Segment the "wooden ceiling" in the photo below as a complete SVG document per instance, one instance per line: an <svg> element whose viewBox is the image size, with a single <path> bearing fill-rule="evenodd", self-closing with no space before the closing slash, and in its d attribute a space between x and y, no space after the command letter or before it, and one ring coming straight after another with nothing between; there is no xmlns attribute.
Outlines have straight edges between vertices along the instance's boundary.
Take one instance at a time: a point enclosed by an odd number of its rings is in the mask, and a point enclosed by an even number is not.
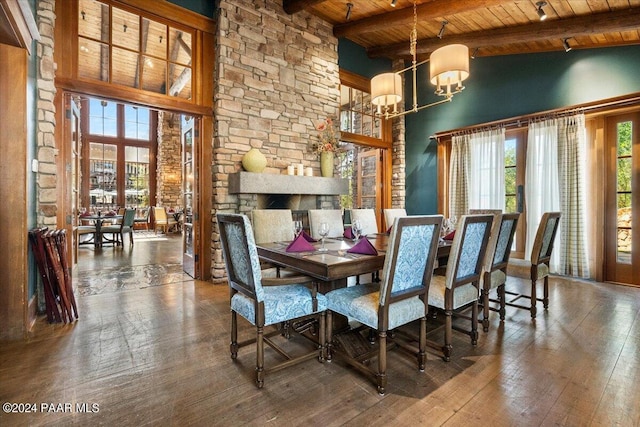
<svg viewBox="0 0 640 427"><path fill-rule="evenodd" d="M547 16L546 20L540 21L535 0L417 0L417 54L420 59L424 59L434 50L444 45L458 43L466 44L474 56L492 56L564 50L563 39L574 49L585 49L636 44L640 44L640 0L547 0L543 9ZM393 59L410 59L409 40L414 21L412 0L396 0L396 7L391 7L391 0L283 0L284 10L291 14L304 10L333 24L336 37L344 37L366 48L370 57L385 57ZM442 38L437 38L444 21L447 21ZM352 4L350 15L346 20L348 3Z"/></svg>

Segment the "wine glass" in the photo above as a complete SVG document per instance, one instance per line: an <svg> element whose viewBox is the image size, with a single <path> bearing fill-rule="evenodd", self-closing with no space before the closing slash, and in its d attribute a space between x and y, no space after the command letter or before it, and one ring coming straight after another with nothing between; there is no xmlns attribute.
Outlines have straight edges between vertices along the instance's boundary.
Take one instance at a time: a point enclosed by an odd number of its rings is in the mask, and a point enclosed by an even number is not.
<svg viewBox="0 0 640 427"><path fill-rule="evenodd" d="M296 220L293 222L295 238L296 237L298 237L302 231L303 229L302 221L298 220Z"/></svg>
<svg viewBox="0 0 640 427"><path fill-rule="evenodd" d="M325 238L329 233L329 224L326 222L322 222L319 227L318 232L318 233L321 237L322 245L322 247L318 250L323 252L329 250L325 248Z"/></svg>
<svg viewBox="0 0 640 427"><path fill-rule="evenodd" d="M362 226L361 221L357 219L353 221L351 226L352 230L353 237L355 241L358 241L361 236L362 232Z"/></svg>

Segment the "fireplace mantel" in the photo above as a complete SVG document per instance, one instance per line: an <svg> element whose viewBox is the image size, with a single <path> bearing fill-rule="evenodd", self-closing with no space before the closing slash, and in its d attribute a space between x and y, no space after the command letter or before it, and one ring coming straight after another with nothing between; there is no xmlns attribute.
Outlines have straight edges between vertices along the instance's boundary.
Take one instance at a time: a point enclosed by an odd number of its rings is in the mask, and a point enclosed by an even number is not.
<svg viewBox="0 0 640 427"><path fill-rule="evenodd" d="M297 176L278 174L257 173L245 172L237 172L229 175L229 194L265 194L320 195L337 195L348 194L349 190L349 186L348 179L340 178L330 178L310 176Z"/></svg>

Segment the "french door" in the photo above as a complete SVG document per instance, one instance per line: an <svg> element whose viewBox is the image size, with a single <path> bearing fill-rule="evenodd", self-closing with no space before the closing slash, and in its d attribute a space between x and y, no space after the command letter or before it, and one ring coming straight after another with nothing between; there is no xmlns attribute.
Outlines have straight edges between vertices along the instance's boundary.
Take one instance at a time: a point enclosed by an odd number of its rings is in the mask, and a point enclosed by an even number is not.
<svg viewBox="0 0 640 427"><path fill-rule="evenodd" d="M197 203L198 199L198 176L197 159L199 143L197 142L200 120L191 116L182 115L182 194L183 216L182 237L183 269L185 273L194 278L198 278L196 274L199 270L197 265L198 261L198 255L197 251L199 238L197 225L198 217L197 213L198 211Z"/></svg>
<svg viewBox="0 0 640 427"><path fill-rule="evenodd" d="M81 174L80 163L81 157L80 122L80 111L78 105L73 97L69 93L65 93L65 108L67 111L66 118L68 122L64 127L66 143L67 147L65 151L67 158L65 164L65 179L66 183L65 188L67 193L65 205L65 209L67 236L67 259L71 260L73 265L77 264L78 250L77 233L80 209Z"/></svg>
<svg viewBox="0 0 640 427"><path fill-rule="evenodd" d="M608 117L606 123L606 162L605 229L605 280L627 284L640 285L640 112L634 112Z"/></svg>
<svg viewBox="0 0 640 427"><path fill-rule="evenodd" d="M378 149L372 149L368 150L357 150L357 182L356 207L366 209L374 209L379 230L381 230L382 195L381 193L382 181L382 150Z"/></svg>

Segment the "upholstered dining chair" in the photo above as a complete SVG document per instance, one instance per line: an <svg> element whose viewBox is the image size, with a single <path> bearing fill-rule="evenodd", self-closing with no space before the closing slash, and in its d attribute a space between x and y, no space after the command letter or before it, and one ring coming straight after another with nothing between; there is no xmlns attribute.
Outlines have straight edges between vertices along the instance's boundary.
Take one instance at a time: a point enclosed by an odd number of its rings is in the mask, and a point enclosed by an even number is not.
<svg viewBox="0 0 640 427"><path fill-rule="evenodd" d="M262 243L282 241L291 241L294 237L292 210L286 209L254 209L251 213L251 220L254 233L255 242L259 244Z"/></svg>
<svg viewBox="0 0 640 427"><path fill-rule="evenodd" d="M507 274L507 268L511 252L513 240L516 230L520 213L511 213L507 214L501 214L493 220L497 222L497 231L495 222L492 229L489 245L485 259L482 276L481 293L481 303L483 311L482 323L484 332L489 331L489 317L490 311L498 311L500 316L500 320L504 322L505 316L505 312L504 305L500 304L500 308L491 307L490 303L500 303L505 300L505 289ZM491 299L490 294L491 290L497 288L498 299Z"/></svg>
<svg viewBox="0 0 640 427"><path fill-rule="evenodd" d="M378 347L365 355L351 357L345 352L336 352L358 370L375 378L379 394L385 394L387 379L387 332L416 320L420 320L418 347L415 351L418 369L424 371L426 359L426 326L427 304L426 299L436 257L439 234L443 219L441 215L406 217L396 219L391 233L380 282L337 289L327 293L327 325L332 325L332 313L338 313L359 322L366 327L377 331ZM330 326L327 330L327 360L331 360L334 349L332 331ZM377 370L368 364L369 359L378 356ZM399 345L406 349L414 349L404 342L397 341Z"/></svg>
<svg viewBox="0 0 640 427"><path fill-rule="evenodd" d="M386 228L385 230L390 228L393 224L396 217L402 217L407 216L407 214L406 209L402 208L394 208L392 209L384 209L385 226Z"/></svg>
<svg viewBox="0 0 640 427"><path fill-rule="evenodd" d="M379 233L377 221L374 209L351 209L351 221L359 220L362 226L362 235L366 236L367 235Z"/></svg>
<svg viewBox="0 0 640 427"><path fill-rule="evenodd" d="M124 245L124 234L127 233L129 234L130 245L134 245L133 233L133 229L135 217L136 209L125 209L121 223L118 224L106 225L101 228L101 234L113 234L113 240L117 246Z"/></svg>
<svg viewBox="0 0 640 427"><path fill-rule="evenodd" d="M176 221L173 215L168 216L166 211L164 207L157 207L157 206L153 208L154 218L154 232L157 232L158 228L162 229L165 234L172 228L178 226L178 221Z"/></svg>
<svg viewBox="0 0 640 427"><path fill-rule="evenodd" d="M310 209L308 212L309 224L311 235L314 239L320 239L321 237L318 232L319 227L322 222L328 223L329 227L329 232L328 237L341 237L344 233L344 226L342 212L340 209Z"/></svg>
<svg viewBox="0 0 640 427"><path fill-rule="evenodd" d="M470 330L455 327L455 329L470 336L472 345L476 345L478 336L477 328L478 316L479 284L483 265L484 255L487 248L493 220L493 215L465 215L460 218L452 244L446 268L445 276L434 275L429 290L429 305L444 311L445 318L444 331L444 345L441 347L444 361L449 361L452 353L452 332L454 328L452 320L453 315L469 320L471 324ZM471 306L472 313L470 317L463 314L462 312Z"/></svg>
<svg viewBox="0 0 640 427"><path fill-rule="evenodd" d="M507 274L512 274L508 271L514 267L521 269L529 269L529 275L531 282L531 289L529 295L522 294L515 292L505 290L504 292L512 297L509 302L503 298L501 302L501 310L504 310L504 305L529 310L533 320L537 314L537 301L541 301L545 310L549 307L549 289L548 284L549 268L549 264L561 216L561 212L547 212L544 213L538 226L530 258L530 261L517 259L510 259ZM536 293L537 281L544 278L543 291L543 298L538 298ZM513 302L520 298L525 298L530 300L530 305L526 306Z"/></svg>
<svg viewBox="0 0 640 427"><path fill-rule="evenodd" d="M150 209L148 206L147 208L137 209L136 211L136 215L134 220L134 224L139 224L139 227L144 227L145 230L149 230L149 215Z"/></svg>
<svg viewBox="0 0 640 427"><path fill-rule="evenodd" d="M256 383L258 388L263 388L265 372L272 372L315 357L320 361L324 361L326 297L317 291L314 283L311 287L295 282L290 279L267 279L262 277L253 231L247 216L236 214L218 214L217 218L222 248L231 294L230 302L231 310L231 339L230 350L232 359L237 359L239 348L252 344L256 345ZM264 328L311 317L319 318L317 334L318 343L313 345L313 350L298 355L289 354L283 346L277 344L274 337L278 335L283 335L277 327L267 333ZM256 328L256 335L254 339L238 342L238 315L244 318ZM264 362L264 343L273 348L277 354L284 357L284 361L265 369Z"/></svg>

